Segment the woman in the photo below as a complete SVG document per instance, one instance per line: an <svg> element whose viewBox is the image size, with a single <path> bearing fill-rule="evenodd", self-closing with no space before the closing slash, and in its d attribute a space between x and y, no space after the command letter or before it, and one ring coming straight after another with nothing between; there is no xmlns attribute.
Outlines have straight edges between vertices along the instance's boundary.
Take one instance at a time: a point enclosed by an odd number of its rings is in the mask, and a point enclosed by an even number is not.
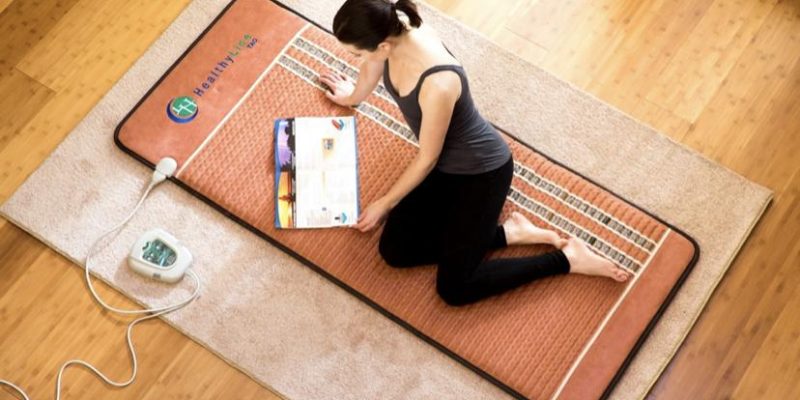
<svg viewBox="0 0 800 400"><path fill-rule="evenodd" d="M493 127L475 109L463 67L444 46L434 31L423 25L414 3L409 0L347 0L336 14L333 24L334 34L345 49L361 59L359 76L355 86L345 75L333 70L322 73L320 79L329 89L325 96L342 107L357 104L372 92L380 79L395 100L419 142L419 152L387 193L364 209L354 227L362 232L370 231L385 221L379 247L380 253L390 266L398 268L438 263L436 287L438 293L448 305L465 305L545 276L570 273L605 276L620 281L626 281L629 274L608 260L592 252L577 238L563 239L555 232L536 227L520 213L515 213L499 226L498 221L513 176L513 160L508 146ZM488 250L508 246L547 242L558 250L532 257L485 260Z"/></svg>

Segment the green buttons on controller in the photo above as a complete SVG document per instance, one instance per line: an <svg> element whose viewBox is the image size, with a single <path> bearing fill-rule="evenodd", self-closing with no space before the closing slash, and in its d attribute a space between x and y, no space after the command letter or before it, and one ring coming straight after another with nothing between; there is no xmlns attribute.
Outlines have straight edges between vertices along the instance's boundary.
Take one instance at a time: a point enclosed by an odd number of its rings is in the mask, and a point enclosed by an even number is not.
<svg viewBox="0 0 800 400"><path fill-rule="evenodd" d="M167 267L173 264L176 260L177 256L174 250L158 239L145 243L143 250L142 258L151 264L163 267Z"/></svg>

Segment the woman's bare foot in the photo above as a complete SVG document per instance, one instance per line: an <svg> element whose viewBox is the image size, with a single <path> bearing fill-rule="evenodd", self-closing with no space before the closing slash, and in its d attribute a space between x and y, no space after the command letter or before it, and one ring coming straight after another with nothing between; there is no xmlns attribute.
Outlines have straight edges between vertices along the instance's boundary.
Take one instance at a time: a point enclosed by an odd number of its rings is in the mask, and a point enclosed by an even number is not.
<svg viewBox="0 0 800 400"><path fill-rule="evenodd" d="M520 213L515 211L503 224L507 244L509 245L545 243L550 244L560 249L564 247L567 243L567 239L563 239L555 232L537 227Z"/></svg>
<svg viewBox="0 0 800 400"><path fill-rule="evenodd" d="M603 276L611 278L619 282L623 282L627 280L629 276L628 272L621 268L617 267L614 263L591 251L583 241L574 237L570 237L567 244L562 250L570 262L570 273L575 273L598 276Z"/></svg>

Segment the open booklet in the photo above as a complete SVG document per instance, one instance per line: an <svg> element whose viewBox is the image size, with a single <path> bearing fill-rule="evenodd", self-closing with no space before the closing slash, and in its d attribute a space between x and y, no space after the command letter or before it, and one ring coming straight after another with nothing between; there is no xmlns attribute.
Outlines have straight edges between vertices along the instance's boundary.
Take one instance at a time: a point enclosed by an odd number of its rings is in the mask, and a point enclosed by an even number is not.
<svg viewBox="0 0 800 400"><path fill-rule="evenodd" d="M344 117L302 117L277 119L274 124L275 172L275 227L280 228L319 228L355 225L359 211L357 150L355 116Z"/></svg>

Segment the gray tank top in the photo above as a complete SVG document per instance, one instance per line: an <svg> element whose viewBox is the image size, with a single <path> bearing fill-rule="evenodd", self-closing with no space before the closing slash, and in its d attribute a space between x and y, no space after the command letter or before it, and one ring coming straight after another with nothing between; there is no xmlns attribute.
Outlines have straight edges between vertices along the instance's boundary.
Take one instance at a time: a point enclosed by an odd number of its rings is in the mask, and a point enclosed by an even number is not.
<svg viewBox="0 0 800 400"><path fill-rule="evenodd" d="M390 82L388 59L384 66L383 83L398 105L410 128L418 139L422 115L418 100L420 87L426 76L437 71L446 70L454 70L461 78L462 89L459 99L456 101L441 153L436 168L442 172L456 174L477 174L498 168L507 162L511 155L509 147L493 126L480 115L473 102L464 69L458 65L437 65L423 71L415 87L407 96L401 97Z"/></svg>

